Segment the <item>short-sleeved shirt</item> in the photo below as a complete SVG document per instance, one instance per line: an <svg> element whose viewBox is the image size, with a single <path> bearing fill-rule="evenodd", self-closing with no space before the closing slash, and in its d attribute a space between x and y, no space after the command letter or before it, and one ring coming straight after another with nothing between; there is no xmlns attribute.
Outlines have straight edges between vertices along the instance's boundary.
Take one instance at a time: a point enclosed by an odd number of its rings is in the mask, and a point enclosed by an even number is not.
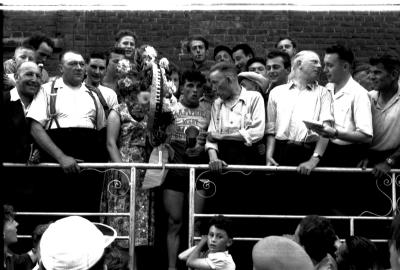
<svg viewBox="0 0 400 270"><path fill-rule="evenodd" d="M226 104L221 98L217 98L214 102L211 109L211 119L208 132L215 132L221 134L231 134L239 131L253 143L257 142L263 138L265 129L265 108L263 98L259 92L253 91L248 91L242 87L238 100L231 106ZM212 148L218 151L218 143L213 143L207 140L205 150Z"/></svg>
<svg viewBox="0 0 400 270"><path fill-rule="evenodd" d="M400 145L400 88L399 86L397 93L388 101L386 105L382 107L378 104L379 92L375 90L368 93L371 100L372 115L373 123L373 127L374 133L371 146L370 147L371 150L380 151L392 150L397 149Z"/></svg>
<svg viewBox="0 0 400 270"><path fill-rule="evenodd" d="M299 89L293 81L286 84L278 86L272 89L268 100L267 113L267 134L275 135L275 138L281 140L290 140L300 142L315 142L319 140L319 135L306 128L303 120L312 120L322 122L328 121L333 123L334 119L333 112L333 106L332 97L327 88L316 84L309 84L306 89Z"/></svg>
<svg viewBox="0 0 400 270"><path fill-rule="evenodd" d="M346 84L336 93L334 93L334 84L328 83L326 86L331 92L333 99L335 128L342 131L358 131L370 136L373 136L372 120L371 105L368 95L368 91L350 77ZM333 143L340 145L348 145L353 143L346 141L338 139L331 139Z"/></svg>
<svg viewBox="0 0 400 270"><path fill-rule="evenodd" d="M211 269L222 270L235 270L236 266L231 255L226 250L225 252L221 252L209 253L208 254L206 258L206 262L207 262Z"/></svg>
<svg viewBox="0 0 400 270"><path fill-rule="evenodd" d="M72 127L79 128L96 128L96 107L93 98L89 95L89 91L83 83L80 87L73 88L65 84L62 78L58 78L54 86L58 88L55 106L58 122L61 128L68 128ZM50 108L51 82L50 82L42 86L42 87L32 102L28 113L27 117L35 120L41 124L42 126L47 128L47 125L50 119ZM57 128L57 124L53 123L50 129ZM97 107L101 106L100 102Z"/></svg>

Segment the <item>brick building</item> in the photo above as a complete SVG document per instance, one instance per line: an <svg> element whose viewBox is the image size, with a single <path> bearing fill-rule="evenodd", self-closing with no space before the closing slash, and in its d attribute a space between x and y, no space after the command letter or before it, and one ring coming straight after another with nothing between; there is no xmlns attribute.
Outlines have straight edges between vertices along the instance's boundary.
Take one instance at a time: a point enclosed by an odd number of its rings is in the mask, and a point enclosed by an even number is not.
<svg viewBox="0 0 400 270"><path fill-rule="evenodd" d="M72 11L29 11L7 10L3 12L3 43L4 49L3 60L11 56L18 42L35 31L41 31L53 38L62 41L57 45L62 49L75 49L85 54L95 50L108 50L114 43L114 34L120 29L128 28L134 30L138 36L138 45L145 44L151 44L163 55L172 61L177 62L186 60L185 39L190 35L199 33L205 36L210 42L209 57L212 57L213 48L221 43L231 47L240 42L245 42L251 45L259 56L265 56L266 52L273 47L277 39L282 36L290 36L297 41L299 49L310 49L315 50L322 55L325 48L338 40L346 43L353 48L358 60L366 61L369 56L388 47L400 49L400 11L294 11L290 10L274 11L265 10L261 11L220 10L216 11L123 11L119 10L111 11L98 10ZM55 75L58 55L54 54L49 61L49 70L51 75Z"/></svg>
<svg viewBox="0 0 400 270"><path fill-rule="evenodd" d="M56 75L59 51L63 49L73 49L81 52L86 55L94 50L107 50L114 45L114 34L120 29L128 28L134 30L138 36L137 47L143 44L149 44L154 46L161 54L177 64L188 59L185 44L185 39L192 34L203 34L210 42L209 59L215 46L222 44L232 47L238 43L246 42L255 49L257 55L265 57L267 51L272 48L279 37L288 35L297 41L299 50L307 49L316 50L322 57L324 49L337 41L341 41L352 47L356 55L357 60L367 61L369 57L387 48L393 48L400 51L400 11L299 11L285 10L277 11L265 10L259 11L253 10L227 10L209 11L201 10L179 11L126 11L118 10L50 11L4 10L3 15L3 60L10 58L13 54L15 47L24 39L36 31L41 31L57 41L57 51L48 61L48 70L51 75ZM249 266L251 258L251 248L254 242L236 244L236 255L245 255L239 262L239 266ZM366 232L366 237L385 237L385 234ZM286 229L295 228L295 221L281 226ZM242 223L247 225L247 220Z"/></svg>

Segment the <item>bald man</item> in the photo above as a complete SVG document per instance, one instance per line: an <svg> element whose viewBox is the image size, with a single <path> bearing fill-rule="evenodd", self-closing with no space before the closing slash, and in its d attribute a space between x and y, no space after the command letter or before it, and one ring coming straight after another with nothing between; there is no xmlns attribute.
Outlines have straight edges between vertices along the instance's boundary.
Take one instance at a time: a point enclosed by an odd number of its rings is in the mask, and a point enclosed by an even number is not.
<svg viewBox="0 0 400 270"><path fill-rule="evenodd" d="M27 161L29 156L31 140L29 133L29 127L26 120L27 113L33 98L40 89L40 70L36 63L29 61L20 64L14 76L16 86L8 92L3 93L4 114L6 122L5 134L6 138L4 146L4 161L19 162L23 163Z"/></svg>
<svg viewBox="0 0 400 270"><path fill-rule="evenodd" d="M310 258L301 246L292 240L285 237L277 236L269 236L258 241L253 248L252 254L253 266L253 270L310 270L314 269L313 264Z"/></svg>

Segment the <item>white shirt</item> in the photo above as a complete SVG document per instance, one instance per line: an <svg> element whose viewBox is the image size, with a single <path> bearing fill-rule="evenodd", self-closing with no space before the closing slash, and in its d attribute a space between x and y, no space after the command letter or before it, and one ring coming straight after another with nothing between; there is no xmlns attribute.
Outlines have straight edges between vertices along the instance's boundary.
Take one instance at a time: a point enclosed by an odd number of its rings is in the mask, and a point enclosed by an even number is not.
<svg viewBox="0 0 400 270"><path fill-rule="evenodd" d="M225 252L221 252L209 253L208 254L206 258L206 262L207 262L211 269L222 270L235 270L236 266L231 255L226 250Z"/></svg>
<svg viewBox="0 0 400 270"><path fill-rule="evenodd" d="M400 146L400 86L398 91L387 104L382 108L378 103L379 92L374 90L368 93L371 99L371 103L374 135L371 143L370 149L378 151L382 151L396 149Z"/></svg>
<svg viewBox="0 0 400 270"><path fill-rule="evenodd" d="M58 88L55 107L57 115L57 119L61 128L75 127L84 128L95 128L96 126L95 122L96 116L96 107L92 98L88 93L88 89L82 83L80 87L73 88L65 84L62 78L56 80L54 88ZM51 86L52 82L44 84L32 102L27 117L31 118L39 122L43 127L47 128L47 125L50 119L50 100ZM53 121L51 129L57 128L57 125Z"/></svg>
<svg viewBox="0 0 400 270"><path fill-rule="evenodd" d="M373 136L372 120L371 105L368 95L368 91L350 77L346 84L335 94L334 91L334 84L328 83L326 86L330 91L333 97L335 127L340 131L352 132L353 131L358 131L370 136ZM333 139L332 142L339 145L348 145L353 143L346 141L338 139Z"/></svg>
<svg viewBox="0 0 400 270"><path fill-rule="evenodd" d="M272 89L268 100L267 113L267 134L274 134L276 139L283 140L291 140L299 142L317 142L320 136L307 128L302 120L310 120L322 122L327 121L334 122L332 96L326 88L317 84L308 85L306 89L300 90L292 81L286 84L278 86Z"/></svg>
<svg viewBox="0 0 400 270"><path fill-rule="evenodd" d="M231 134L239 131L241 135L253 143L258 141L263 138L265 127L265 108L263 99L260 93L255 91L248 91L242 87L239 97L233 105L226 104L221 98L217 98L214 102L211 109L211 120L208 128L208 132L216 132L222 134ZM218 143L213 143L207 140L205 147L207 151L210 147L218 151Z"/></svg>

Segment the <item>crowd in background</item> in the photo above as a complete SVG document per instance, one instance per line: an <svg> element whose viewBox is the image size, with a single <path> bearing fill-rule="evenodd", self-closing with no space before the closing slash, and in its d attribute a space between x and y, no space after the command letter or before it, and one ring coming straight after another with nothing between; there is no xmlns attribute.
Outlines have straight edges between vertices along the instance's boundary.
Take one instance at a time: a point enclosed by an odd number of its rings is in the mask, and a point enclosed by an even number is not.
<svg viewBox="0 0 400 270"><path fill-rule="evenodd" d="M129 182L131 170L106 170L100 177L97 171L79 167L80 162L110 162L147 163L161 151L167 162L182 164L209 164L210 173L218 176L218 184L224 195L237 188L223 172L226 165L239 164L244 165L293 166L297 168L299 182L287 193L295 200L308 189L300 180L304 178L318 180L312 171L317 167L373 167L372 174L362 178L382 178L393 168L398 168L400 152L400 91L399 86L400 58L394 51L388 51L371 57L368 63L358 63L351 49L344 44L331 44L321 56L311 50L300 50L295 41L288 37L281 38L267 55L256 55L248 44L238 44L232 48L220 43L210 54L208 41L202 36L188 37L187 50L191 57L188 63L170 63L167 58L160 58L156 48L147 43L139 46L136 34L129 30L121 30L116 34L114 47L105 52L92 51L87 56L71 48L61 52L59 59L59 75L51 78L46 68L46 61L54 51L54 42L43 34L34 34L15 49L14 57L3 62L3 114L7 131L3 143L3 162L35 164L45 162L57 162L62 169L38 170L32 173L32 178L42 180L25 185L21 179L25 177L22 171L13 172L13 180L6 184L8 202L19 208L22 202L20 198L28 193L36 197L31 206L47 211L105 212L110 213L129 212L131 202ZM136 169L135 246L153 246L156 220L155 201L160 197L167 220L166 244L169 270L177 269L185 212L184 207L189 188L189 171L175 169L156 171ZM370 266L352 268L348 265L359 263L344 260L351 248L361 246L368 252L374 252L375 247L367 238L350 237L336 250L333 245L337 238L333 228L327 245L314 254L302 234L308 223L326 224L330 222L317 216L311 216L300 223L295 241L305 248L315 269L319 269L325 259L335 269L375 269L372 254ZM331 204L327 206L335 213L345 214L352 198L346 195L354 193L359 187L351 182L354 175L344 174L340 177L349 184L342 201L336 200L340 185L321 195L315 194L315 199L328 198ZM204 264L195 260L208 241L206 236L186 258L189 266L201 269L234 269L234 264L228 264L227 268L214 268L212 263ZM110 225L121 235L129 235L129 218L124 216L106 216L100 222ZM128 254L128 240L111 243L110 254ZM203 212L206 202L200 188L195 195L196 213ZM250 186L240 191L246 197L254 196ZM313 211L310 205L300 203L294 207ZM44 192L49 184L58 186L53 192ZM265 178L265 175L241 177L245 182L253 177ZM154 191L153 186L161 187L161 195ZM321 73L326 77L327 83L322 86ZM282 183L274 187L280 190L286 185ZM338 176L325 176L332 182ZM285 239L272 239L273 245ZM15 222L11 215L5 222ZM253 251L253 259L258 256L258 251ZM372 194L367 186L364 194ZM270 244L268 239L262 249ZM226 239L232 238L228 231ZM286 242L281 245L296 245Z"/></svg>

